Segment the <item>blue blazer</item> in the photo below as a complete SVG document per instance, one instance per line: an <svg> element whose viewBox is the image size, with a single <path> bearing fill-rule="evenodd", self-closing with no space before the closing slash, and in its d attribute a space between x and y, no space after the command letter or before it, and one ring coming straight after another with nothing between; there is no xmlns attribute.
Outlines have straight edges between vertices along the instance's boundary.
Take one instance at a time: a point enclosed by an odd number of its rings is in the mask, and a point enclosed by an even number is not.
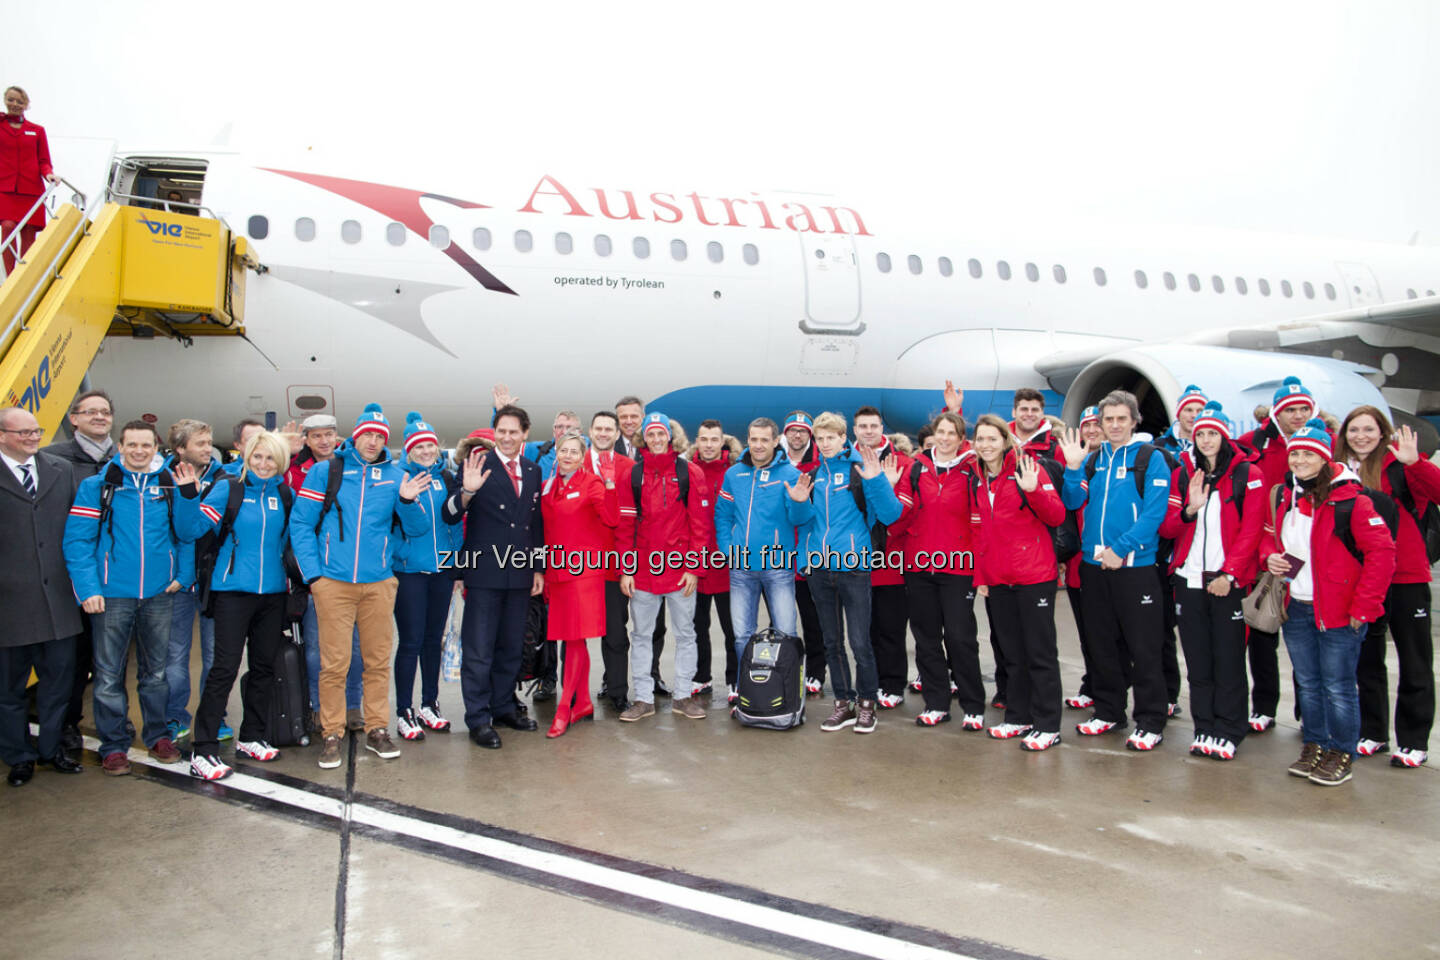
<svg viewBox="0 0 1440 960"><path fill-rule="evenodd" d="M442 518L449 524L465 523L465 538L460 553L452 565L460 570L467 589L530 589L535 572L543 571L543 547L545 542L541 509L542 475L538 464L521 456L522 489L519 498L500 458L492 449L485 457L484 464L490 475L465 509L460 508L464 490L458 490L445 501Z"/></svg>

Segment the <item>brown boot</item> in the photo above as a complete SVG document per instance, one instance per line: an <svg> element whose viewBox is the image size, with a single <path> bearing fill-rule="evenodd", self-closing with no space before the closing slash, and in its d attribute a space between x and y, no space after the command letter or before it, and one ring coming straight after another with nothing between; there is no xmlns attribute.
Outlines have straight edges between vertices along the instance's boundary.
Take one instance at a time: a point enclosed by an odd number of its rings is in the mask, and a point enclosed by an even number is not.
<svg viewBox="0 0 1440 960"><path fill-rule="evenodd" d="M857 715L854 701L836 699L831 716L821 723L821 730L827 732L837 731L856 723Z"/></svg>
<svg viewBox="0 0 1440 960"><path fill-rule="evenodd" d="M876 728L876 701L861 699L857 705L856 719L853 731L858 734L867 734L873 732Z"/></svg>
<svg viewBox="0 0 1440 960"><path fill-rule="evenodd" d="M635 701L620 714L618 720L625 722L635 722L654 715L655 711L653 702Z"/></svg>
<svg viewBox="0 0 1440 960"><path fill-rule="evenodd" d="M699 702L694 696L688 698L672 699L672 712L682 715L690 719L705 719L707 714L703 706Z"/></svg>
<svg viewBox="0 0 1440 960"><path fill-rule="evenodd" d="M1350 779L1352 774L1352 755L1332 748L1324 753L1309 776L1310 782L1324 786L1340 785Z"/></svg>
<svg viewBox="0 0 1440 960"><path fill-rule="evenodd" d="M1300 756L1287 770L1290 775L1302 778L1309 778L1320 758L1322 752L1320 746L1314 743L1304 743Z"/></svg>

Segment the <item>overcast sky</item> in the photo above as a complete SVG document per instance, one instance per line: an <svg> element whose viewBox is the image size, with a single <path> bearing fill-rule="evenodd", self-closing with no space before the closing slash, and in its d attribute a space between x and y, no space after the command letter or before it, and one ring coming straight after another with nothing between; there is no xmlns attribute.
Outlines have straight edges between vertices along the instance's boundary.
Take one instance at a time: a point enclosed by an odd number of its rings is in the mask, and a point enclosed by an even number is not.
<svg viewBox="0 0 1440 960"><path fill-rule="evenodd" d="M1077 216L1240 227L1404 242L1418 229L1424 242L1440 243L1440 156L1436 104L1440 78L1440 5L1429 2L1064 3L732 2L476 4L405 2L191 4L50 0L11 8L6 73L32 95L31 117L56 135L102 136L133 146L203 147L228 126L230 146L275 155L310 154L315 170L363 176L369 161L411 162L429 177L482 190L488 171L584 176L595 185L656 189L732 186L894 197L918 208L942 193L979 211L1009 210L1028 221Z"/></svg>

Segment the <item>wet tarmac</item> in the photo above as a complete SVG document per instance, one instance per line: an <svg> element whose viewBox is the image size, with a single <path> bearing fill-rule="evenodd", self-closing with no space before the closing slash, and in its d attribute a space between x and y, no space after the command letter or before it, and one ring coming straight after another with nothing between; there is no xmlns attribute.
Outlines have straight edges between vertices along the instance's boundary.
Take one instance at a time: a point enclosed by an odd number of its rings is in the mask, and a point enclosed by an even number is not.
<svg viewBox="0 0 1440 960"><path fill-rule="evenodd" d="M503 732L503 750L482 751L458 731L407 744L394 762L351 748L341 770L319 771L316 747L287 749L275 764L245 763L221 785L192 781L181 766L140 765L130 778L105 778L89 751L83 776L65 778L42 768L27 787L0 791L0 844L13 853L0 882L8 929L0 956L38 958L191 956L400 958L879 957L1419 957L1440 955L1440 798L1436 767L1396 770L1382 757L1359 760L1352 782L1329 790L1285 775L1301 745L1287 690L1277 730L1246 739L1233 763L1190 757L1188 709L1153 755L1126 751L1122 735L1082 739L1072 728L1085 714L1067 709L1064 742L1037 756L959 726L917 727L920 698L913 694L869 736L819 730L829 700L812 700L806 726L782 733L742 729L726 716L721 695L703 722L673 714L662 698L655 718L622 725L606 710L554 742L543 737L552 709L539 705L540 733ZM1066 692L1077 686L1081 665L1072 621L1061 604L1061 650ZM458 683L445 683L440 703L452 720L463 714Z"/></svg>

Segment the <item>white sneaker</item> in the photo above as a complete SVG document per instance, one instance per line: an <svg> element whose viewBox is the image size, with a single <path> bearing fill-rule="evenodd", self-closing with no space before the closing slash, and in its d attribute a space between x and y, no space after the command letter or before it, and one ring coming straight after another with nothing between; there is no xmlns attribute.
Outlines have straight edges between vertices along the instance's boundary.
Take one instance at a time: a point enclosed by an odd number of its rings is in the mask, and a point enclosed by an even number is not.
<svg viewBox="0 0 1440 960"><path fill-rule="evenodd" d="M1274 725L1275 719L1273 716L1252 713L1249 718L1249 724L1252 730L1257 733L1262 733L1269 729Z"/></svg>
<svg viewBox="0 0 1440 960"><path fill-rule="evenodd" d="M1027 734L1034 728L1030 725L1003 723L989 727L988 732L989 736L996 739L1009 739Z"/></svg>
<svg viewBox="0 0 1440 960"><path fill-rule="evenodd" d="M1392 756L1390 761L1391 765L1396 767L1415 768L1426 763L1428 758L1426 750L1403 748L1399 748Z"/></svg>
<svg viewBox="0 0 1440 960"><path fill-rule="evenodd" d="M417 741L425 739L425 730L413 709L407 709L399 714L397 720L397 733L403 740L412 741Z"/></svg>
<svg viewBox="0 0 1440 960"><path fill-rule="evenodd" d="M814 677L805 677L805 688L807 695L816 696L822 695L823 689L823 681ZM883 694L881 699L883 700Z"/></svg>
<svg viewBox="0 0 1440 960"><path fill-rule="evenodd" d="M1218 737L1212 737L1207 755L1217 760L1226 761L1234 759L1237 749L1235 744L1230 740Z"/></svg>
<svg viewBox="0 0 1440 960"><path fill-rule="evenodd" d="M893 709L897 708L903 704L903 696L881 692L877 698L877 705L882 709Z"/></svg>
<svg viewBox="0 0 1440 960"><path fill-rule="evenodd" d="M208 781L218 781L231 775L233 769L222 762L215 755L194 755L191 760L190 773L192 777Z"/></svg>
<svg viewBox="0 0 1440 960"><path fill-rule="evenodd" d="M414 714L424 726L430 730L437 732L449 732L451 728L451 722L442 715L437 703L423 704Z"/></svg>
<svg viewBox="0 0 1440 960"><path fill-rule="evenodd" d="M238 741L235 748L237 754L242 755L259 762L269 762L278 759L280 755L280 751L264 741Z"/></svg>
<svg viewBox="0 0 1440 960"><path fill-rule="evenodd" d="M735 705L738 700L738 692L736 686L730 685L727 689L727 705Z"/></svg>
<svg viewBox="0 0 1440 960"><path fill-rule="evenodd" d="M1103 720L1093 716L1091 719L1076 725L1077 732L1085 736L1097 736L1109 733L1117 727L1117 723Z"/></svg>
<svg viewBox="0 0 1440 960"><path fill-rule="evenodd" d="M1041 732L1032 730L1021 742L1021 748L1028 751L1037 752L1047 750L1061 741L1061 735L1057 732Z"/></svg>
<svg viewBox="0 0 1440 960"><path fill-rule="evenodd" d="M909 686L911 690L918 693L922 691L922 685L921 680L918 676L911 681Z"/></svg>
<svg viewBox="0 0 1440 960"><path fill-rule="evenodd" d="M981 731L984 727L984 717L980 714L967 714L963 716L962 725L962 729L969 731Z"/></svg>
<svg viewBox="0 0 1440 960"><path fill-rule="evenodd" d="M1193 739L1189 749L1189 754L1196 756L1200 756L1208 754L1208 737L1197 734Z"/></svg>
<svg viewBox="0 0 1440 960"><path fill-rule="evenodd" d="M1095 706L1093 698L1087 695L1077 693L1076 695L1065 699L1065 705L1070 708L1075 709L1091 709Z"/></svg>
<svg viewBox="0 0 1440 960"><path fill-rule="evenodd" d="M942 723L950 722L951 716L948 711L934 710L926 710L917 716L915 721L917 725L926 726L936 726Z"/></svg>
<svg viewBox="0 0 1440 960"><path fill-rule="evenodd" d="M713 690L713 686L711 682L706 682L702 683L693 683L691 691L691 698L703 695L711 694Z"/></svg>
<svg viewBox="0 0 1440 960"><path fill-rule="evenodd" d="M1163 740L1163 734L1159 733L1146 731L1137 727L1126 740L1126 745L1129 749L1142 752L1149 752L1158 747Z"/></svg>
<svg viewBox="0 0 1440 960"><path fill-rule="evenodd" d="M1369 739L1359 739L1356 752L1362 756L1374 756L1383 753L1389 752L1388 742Z"/></svg>

